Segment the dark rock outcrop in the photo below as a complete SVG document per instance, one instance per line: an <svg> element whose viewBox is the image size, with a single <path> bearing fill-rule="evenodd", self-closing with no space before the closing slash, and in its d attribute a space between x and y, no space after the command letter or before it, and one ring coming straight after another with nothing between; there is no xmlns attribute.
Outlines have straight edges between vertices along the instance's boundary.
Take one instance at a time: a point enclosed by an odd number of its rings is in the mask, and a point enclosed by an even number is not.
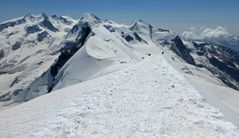
<svg viewBox="0 0 239 138"><path fill-rule="evenodd" d="M128 42L130 42L134 40L136 40L140 42L144 42L144 43L148 44L145 40L140 37L135 31L133 34L129 33L130 34L126 33L122 33L122 37Z"/></svg>
<svg viewBox="0 0 239 138"><path fill-rule="evenodd" d="M179 56L183 59L188 63L193 65L197 65L196 64L193 58L190 53L189 49L187 49L187 48L183 43L180 37L178 35L176 38L172 40L173 44L172 43L171 50L172 50Z"/></svg>
<svg viewBox="0 0 239 138"><path fill-rule="evenodd" d="M209 61L212 65L216 67L223 72L224 72L230 76L230 77L234 79L238 82L239 82L239 70L238 70L234 67L230 67L234 65L231 63L223 62L219 60L215 57L211 57L209 60Z"/></svg>
<svg viewBox="0 0 239 138"><path fill-rule="evenodd" d="M17 42L13 45L12 46L12 50L16 50L20 48L22 44L20 43L22 42Z"/></svg>
<svg viewBox="0 0 239 138"><path fill-rule="evenodd" d="M48 86L48 92L52 92L51 91L54 87L54 85L58 82L54 82L55 80L55 78L58 73L59 69L61 69L68 60L84 45L86 40L91 32L91 30L90 26L86 23L81 25L81 30L78 35L79 36L77 40L73 42L65 42L65 46L61 49L61 53L58 58L56 62L51 66L50 71L51 75L53 79L53 83Z"/></svg>
<svg viewBox="0 0 239 138"><path fill-rule="evenodd" d="M34 26L30 26L26 28L27 34L29 34L41 31L41 30L38 25L32 25Z"/></svg>
<svg viewBox="0 0 239 138"><path fill-rule="evenodd" d="M41 42L47 37L48 33L45 31L43 32L38 34L37 37L37 41L40 42Z"/></svg>
<svg viewBox="0 0 239 138"><path fill-rule="evenodd" d="M20 24L26 23L26 21L23 17L23 19L19 19L15 21L11 21L6 23L0 24L0 32L5 29L9 27L13 27Z"/></svg>
<svg viewBox="0 0 239 138"><path fill-rule="evenodd" d="M110 25L103 25L108 31L112 32L116 32L116 30Z"/></svg>
<svg viewBox="0 0 239 138"><path fill-rule="evenodd" d="M5 54L3 50L0 50L0 61L5 55Z"/></svg>
<svg viewBox="0 0 239 138"><path fill-rule="evenodd" d="M127 35L124 37L127 42L133 41L134 39L132 36L128 35Z"/></svg>
<svg viewBox="0 0 239 138"><path fill-rule="evenodd" d="M49 21L49 17L45 14L41 15L45 18L44 19L40 24L43 28L44 27L53 32L55 32L60 31L56 28L55 28L53 24Z"/></svg>
<svg viewBox="0 0 239 138"><path fill-rule="evenodd" d="M228 86L234 89L235 89L239 90L239 70L236 66L235 64L239 65L239 53L235 51L225 47L221 46L215 46L214 44L206 43L199 43L193 42L193 44L196 50L196 52L199 56L203 56L207 59L210 64L205 64L201 63L199 67L203 67L207 69L218 78ZM199 66L198 64L197 67Z"/></svg>

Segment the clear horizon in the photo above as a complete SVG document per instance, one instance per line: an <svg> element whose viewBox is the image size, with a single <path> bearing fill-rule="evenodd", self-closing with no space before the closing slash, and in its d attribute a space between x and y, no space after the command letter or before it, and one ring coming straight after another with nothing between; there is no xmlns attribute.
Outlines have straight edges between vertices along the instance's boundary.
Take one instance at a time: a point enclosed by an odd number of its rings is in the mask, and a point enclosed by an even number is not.
<svg viewBox="0 0 239 138"><path fill-rule="evenodd" d="M72 17L77 19L81 17L85 12L89 12L93 13L99 17L103 19L110 19L119 22L128 24L138 19L142 19L154 25L154 26L172 30L177 32L181 32L188 29L193 26L202 27L206 27L215 28L218 26L222 26L228 29L231 33L235 34L239 34L239 16L238 18L239 11L238 4L239 6L239 1L235 0L229 0L231 1L223 0L203 0L199 1L185 0L180 1L174 0L169 1L167 0L148 1L146 0L133 0L129 1L125 0L118 1L114 0L103 0L99 1L95 0L90 1L76 0L64 0L58 1L54 0L50 1L44 0L39 1L27 0L11 0L13 1L6 0L2 0L0 7L0 22L14 18L18 17L23 16L28 13L40 14L40 13L44 12L50 15L56 14L57 15L68 15ZM14 10L8 10L12 8Z"/></svg>

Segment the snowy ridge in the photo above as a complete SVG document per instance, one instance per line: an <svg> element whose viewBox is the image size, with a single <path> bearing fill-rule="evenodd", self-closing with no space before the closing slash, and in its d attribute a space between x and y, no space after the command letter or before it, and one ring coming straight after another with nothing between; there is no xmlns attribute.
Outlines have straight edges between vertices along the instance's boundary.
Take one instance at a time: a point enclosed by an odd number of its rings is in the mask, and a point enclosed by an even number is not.
<svg viewBox="0 0 239 138"><path fill-rule="evenodd" d="M181 74L177 71L161 56L153 56L127 69L88 81L68 87L38 98L16 107L6 110L0 114L0 135L3 137L80 137L171 137L239 137L239 130L230 123L224 121L221 113L216 109L208 105L208 104Z"/></svg>

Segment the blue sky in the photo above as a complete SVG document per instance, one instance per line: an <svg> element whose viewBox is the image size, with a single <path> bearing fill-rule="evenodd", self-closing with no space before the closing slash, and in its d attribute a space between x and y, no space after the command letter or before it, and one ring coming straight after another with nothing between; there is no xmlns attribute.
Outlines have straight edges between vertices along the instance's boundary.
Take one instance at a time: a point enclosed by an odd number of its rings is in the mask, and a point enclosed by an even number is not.
<svg viewBox="0 0 239 138"><path fill-rule="evenodd" d="M34 13L38 14L44 12L49 14L66 15L72 16L74 18L80 18L84 12L91 12L95 14L99 17L105 19L111 19L119 22L130 23L137 19L142 19L151 23L156 26L177 31L181 31L186 29L192 26L198 26L215 27L220 25L227 28L231 32L239 34L239 0L1 0L0 5L0 21L22 16L28 13Z"/></svg>

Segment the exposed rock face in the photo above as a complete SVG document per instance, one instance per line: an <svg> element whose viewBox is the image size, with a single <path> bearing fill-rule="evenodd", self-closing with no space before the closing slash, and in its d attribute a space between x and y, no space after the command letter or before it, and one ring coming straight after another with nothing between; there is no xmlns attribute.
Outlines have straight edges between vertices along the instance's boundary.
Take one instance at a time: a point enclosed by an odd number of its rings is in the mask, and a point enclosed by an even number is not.
<svg viewBox="0 0 239 138"><path fill-rule="evenodd" d="M47 36L49 34L45 31L43 32L38 34L37 38L38 42L42 42Z"/></svg>
<svg viewBox="0 0 239 138"><path fill-rule="evenodd" d="M78 36L76 40L70 41L66 41L61 45L63 46L60 50L60 54L59 56L47 71L43 73L40 77L36 79L30 84L28 88L24 89L18 97L19 97L18 100L21 101L26 101L30 100L34 97L36 97L43 94L50 93L55 86L58 82L59 80L56 79L56 75L57 76L59 71L72 56L84 45L88 37L91 33L92 32L91 28L88 23L86 23L82 22L78 27L72 27L75 28L70 31L74 33L74 29L78 30L76 35ZM31 96L32 93L36 93L39 89L40 86L37 85L41 84L44 85L44 89L41 89L41 92L37 93L40 95Z"/></svg>
<svg viewBox="0 0 239 138"><path fill-rule="evenodd" d="M91 31L91 30L90 26L86 23L81 26L81 30L79 34L78 33L79 37L75 42L66 42L65 44L65 48L63 48L60 55L54 65L51 66L50 71L51 75L53 79L53 81L55 81L54 79L58 72L61 67L77 52L84 44L87 38ZM52 89L56 83L57 82L54 82L49 86L48 91L49 92L51 92Z"/></svg>
<svg viewBox="0 0 239 138"><path fill-rule="evenodd" d="M42 17L43 15L44 19L40 24L42 27L45 27L49 30L53 32L55 32L60 31L56 28L55 28L53 24L49 21L49 17L47 15L43 14Z"/></svg>
<svg viewBox="0 0 239 138"><path fill-rule="evenodd" d="M13 27L20 24L26 23L26 21L23 17L23 19L19 19L15 21L8 22L6 23L0 24L0 32L5 29L9 27Z"/></svg>
<svg viewBox="0 0 239 138"><path fill-rule="evenodd" d="M171 48L174 52L188 63L193 65L197 65L196 64L193 58L190 54L190 52L183 43L180 37L178 35L176 38L172 40L173 42L173 43L171 47Z"/></svg>
<svg viewBox="0 0 239 138"><path fill-rule="evenodd" d="M3 50L0 50L0 61L4 56L5 55Z"/></svg>
<svg viewBox="0 0 239 138"><path fill-rule="evenodd" d="M213 57L209 59L210 63L216 67L220 70L226 73L231 76L231 77L237 81L239 81L239 72L235 67L231 67L233 66L235 66L231 63L225 63L223 62L214 57ZM231 66L230 67L230 64L233 65Z"/></svg>
<svg viewBox="0 0 239 138"><path fill-rule="evenodd" d="M204 43L198 44L194 42L193 44L198 51L197 53L200 52L199 56L205 56L208 60L210 64L206 65L207 64L200 64L214 74L222 81L227 85L232 88L239 90L239 70L235 65L235 64L239 65L239 55L237 52L225 47L219 46L215 46L212 44Z"/></svg>
<svg viewBox="0 0 239 138"><path fill-rule="evenodd" d="M29 34L41 31L41 30L38 25L35 25L27 27L26 32L27 30L27 34Z"/></svg>
<svg viewBox="0 0 239 138"><path fill-rule="evenodd" d="M22 44L20 43L22 42L17 42L12 46L12 50L16 50L20 48Z"/></svg>

